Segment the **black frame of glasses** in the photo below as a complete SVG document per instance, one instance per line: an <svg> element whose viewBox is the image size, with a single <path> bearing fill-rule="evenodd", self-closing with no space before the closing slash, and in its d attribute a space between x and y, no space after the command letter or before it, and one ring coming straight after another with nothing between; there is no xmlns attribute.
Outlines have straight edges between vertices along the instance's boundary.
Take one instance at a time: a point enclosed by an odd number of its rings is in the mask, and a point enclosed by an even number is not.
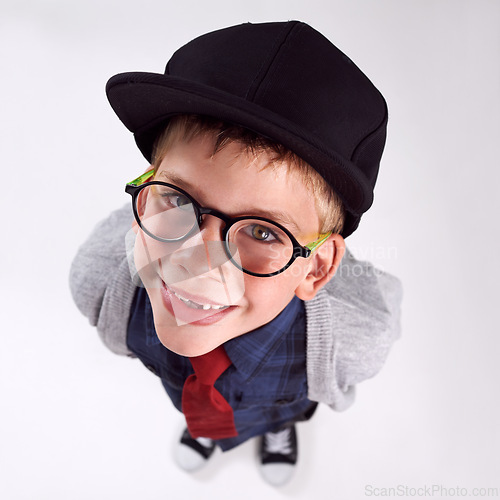
<svg viewBox="0 0 500 500"><path fill-rule="evenodd" d="M169 243L177 241L182 241L189 237L196 229L196 225L183 237L175 239L165 239L157 236L148 231L142 224L137 208L137 199L140 191L146 187L153 185L160 185L175 189L191 200L194 207L197 220L198 227L201 227L204 215L210 215L218 218L224 222L224 226L221 229L221 234L226 254L233 264L244 273L258 277L271 277L280 274L293 264L298 257L306 258L310 256L312 252L309 248L302 246L296 239L289 230L278 223L269 219L258 216L242 216L234 218L227 215L217 210L201 206L192 196L184 190L172 184L160 181L151 181L138 185L126 184L125 191L132 196L132 204L135 219L142 230L152 238L162 242ZM245 269L234 260L229 249L229 242L227 237L231 226L240 221L250 219L257 220L273 224L282 230L290 239L293 245L293 252L291 257L287 264L279 270L274 272L265 274L253 272Z"/></svg>

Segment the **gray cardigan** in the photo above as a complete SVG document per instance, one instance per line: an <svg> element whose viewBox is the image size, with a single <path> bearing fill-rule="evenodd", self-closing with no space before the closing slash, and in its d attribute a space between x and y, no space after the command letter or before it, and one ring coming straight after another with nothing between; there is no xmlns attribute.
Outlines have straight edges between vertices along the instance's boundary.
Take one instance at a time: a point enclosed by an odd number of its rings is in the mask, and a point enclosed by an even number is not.
<svg viewBox="0 0 500 500"><path fill-rule="evenodd" d="M335 410L344 410L353 403L355 384L375 375L381 368L393 342L400 336L400 306L402 294L401 284L398 279L373 267L370 263L358 261L347 251L335 276L312 300L305 302L307 329L307 378L309 399L327 404ZM127 253L125 239L130 230L133 217L131 209L128 204L99 223L86 241L79 249L70 270L70 286L74 301L80 310L97 329L105 345L115 353L132 356L126 344L127 327L131 305L136 287L136 282Z"/></svg>

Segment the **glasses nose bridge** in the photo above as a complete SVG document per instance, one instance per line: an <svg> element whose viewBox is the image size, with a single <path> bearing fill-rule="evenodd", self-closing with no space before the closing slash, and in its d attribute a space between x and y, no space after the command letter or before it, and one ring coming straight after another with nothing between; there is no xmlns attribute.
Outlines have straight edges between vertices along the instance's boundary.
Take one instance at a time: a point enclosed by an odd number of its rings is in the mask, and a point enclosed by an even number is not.
<svg viewBox="0 0 500 500"><path fill-rule="evenodd" d="M222 226L220 227L219 234L222 240L226 232L231 223L231 219L223 213L217 210L200 206L198 208L199 218L198 216L199 222L200 229L203 223L204 217L208 215L216 218L222 221Z"/></svg>

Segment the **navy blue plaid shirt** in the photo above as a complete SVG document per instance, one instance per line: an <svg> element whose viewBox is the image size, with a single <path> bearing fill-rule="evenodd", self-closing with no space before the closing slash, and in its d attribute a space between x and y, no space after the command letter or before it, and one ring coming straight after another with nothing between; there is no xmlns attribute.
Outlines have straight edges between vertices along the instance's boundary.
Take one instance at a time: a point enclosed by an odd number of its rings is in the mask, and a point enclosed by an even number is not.
<svg viewBox="0 0 500 500"><path fill-rule="evenodd" d="M306 325L304 303L295 296L284 310L273 320L260 328L228 341L223 345L233 364L216 381L215 386L233 408L237 437L216 441L223 450L228 450L252 437L276 430L288 423L309 419L317 405L307 398L306 357ZM138 288L131 309L127 339L128 347L150 370L161 378L162 383L176 408L181 411L182 388L186 379L193 371L189 358L174 353L162 345L156 335L150 302L145 288Z"/></svg>

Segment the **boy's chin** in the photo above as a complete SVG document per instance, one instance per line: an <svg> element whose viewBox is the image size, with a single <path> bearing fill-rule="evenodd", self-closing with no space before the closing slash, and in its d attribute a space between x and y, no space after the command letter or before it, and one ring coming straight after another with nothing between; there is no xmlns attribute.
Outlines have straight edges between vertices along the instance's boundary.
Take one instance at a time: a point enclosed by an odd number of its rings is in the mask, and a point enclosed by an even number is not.
<svg viewBox="0 0 500 500"><path fill-rule="evenodd" d="M167 348L171 351L181 356L188 357L194 357L201 356L208 353L217 348L220 344L216 343L212 344L208 344L201 346L185 345L181 345L162 342L160 338L161 343Z"/></svg>
<svg viewBox="0 0 500 500"><path fill-rule="evenodd" d="M198 347L186 346L188 347L183 346L177 349L172 347L166 346L169 350L181 356L186 357L196 357L201 356L210 352L218 347L218 345L214 345L212 346Z"/></svg>
<svg viewBox="0 0 500 500"><path fill-rule="evenodd" d="M232 334L224 335L222 331L212 332L207 331L202 327L194 327L191 325L163 328L159 325L155 325L157 335L162 345L171 351L179 355L187 357L196 357L210 352L237 335Z"/></svg>

